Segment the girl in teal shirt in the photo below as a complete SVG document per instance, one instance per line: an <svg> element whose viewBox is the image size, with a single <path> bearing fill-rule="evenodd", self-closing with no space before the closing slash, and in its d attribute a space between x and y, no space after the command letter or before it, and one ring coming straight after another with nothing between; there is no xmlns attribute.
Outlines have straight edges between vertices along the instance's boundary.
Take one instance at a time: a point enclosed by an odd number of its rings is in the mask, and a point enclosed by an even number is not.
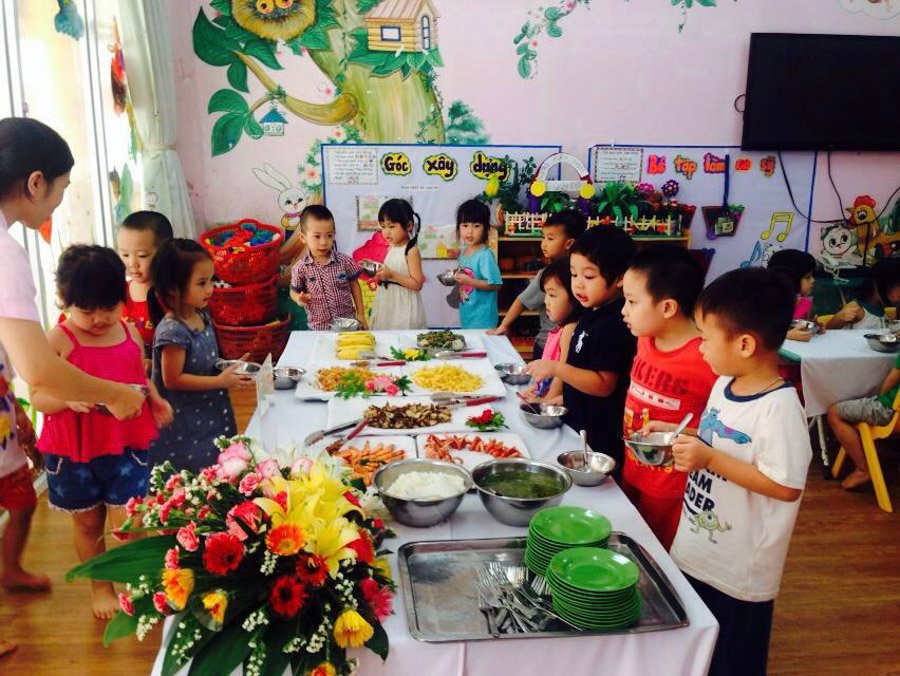
<svg viewBox="0 0 900 676"><path fill-rule="evenodd" d="M472 199L463 203L457 210L457 236L464 251L458 260L458 271L454 277L459 287L461 328L466 329L489 329L495 327L498 321L498 292L502 285L501 273L495 258L487 244L490 228L490 211L487 205L477 200Z"/></svg>

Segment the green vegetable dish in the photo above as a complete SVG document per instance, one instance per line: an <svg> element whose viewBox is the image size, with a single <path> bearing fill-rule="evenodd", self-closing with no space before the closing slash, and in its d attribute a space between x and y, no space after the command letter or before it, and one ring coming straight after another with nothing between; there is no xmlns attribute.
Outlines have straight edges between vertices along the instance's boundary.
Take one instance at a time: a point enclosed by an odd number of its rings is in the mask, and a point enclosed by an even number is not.
<svg viewBox="0 0 900 676"><path fill-rule="evenodd" d="M544 498L558 494L564 487L560 480L554 477L522 470L510 470L495 473L484 478L481 482L480 486L502 496L516 498Z"/></svg>
<svg viewBox="0 0 900 676"><path fill-rule="evenodd" d="M448 330L436 330L423 333L417 335L417 343L418 347L426 349L448 349L456 351L464 350L466 346L465 337Z"/></svg>

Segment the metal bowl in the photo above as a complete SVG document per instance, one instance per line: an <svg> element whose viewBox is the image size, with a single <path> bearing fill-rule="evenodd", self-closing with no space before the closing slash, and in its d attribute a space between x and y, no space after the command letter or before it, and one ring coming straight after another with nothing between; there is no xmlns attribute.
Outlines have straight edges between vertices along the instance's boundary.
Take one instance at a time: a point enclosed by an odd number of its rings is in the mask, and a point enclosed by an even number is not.
<svg viewBox="0 0 900 676"><path fill-rule="evenodd" d="M525 422L534 427L540 429L552 429L561 426L563 422L563 418L567 412L567 408L563 406L557 406L545 404L526 404L520 404L520 413ZM533 411L536 406L541 413Z"/></svg>
<svg viewBox="0 0 900 676"><path fill-rule="evenodd" d="M495 365L495 369L503 381L513 385L522 385L527 383L531 380L531 376L525 372L526 365L518 363L501 363Z"/></svg>
<svg viewBox="0 0 900 676"><path fill-rule="evenodd" d="M455 269L447 270L437 275L436 277L440 283L448 287L457 285L454 277L457 272L456 268Z"/></svg>
<svg viewBox="0 0 900 676"><path fill-rule="evenodd" d="M587 468L584 462L584 454L582 450L562 452L557 458L557 462L563 467L576 485L581 486L597 486L605 482L617 465L616 460L605 454L589 450Z"/></svg>
<svg viewBox="0 0 900 676"><path fill-rule="evenodd" d="M637 433L625 438L625 442L634 453L638 460L644 464L655 466L669 466L673 464L672 447L676 437L670 432L654 432L643 436Z"/></svg>
<svg viewBox="0 0 900 676"><path fill-rule="evenodd" d="M236 375L243 376L256 376L261 369L260 364L248 361L219 359L215 365L218 370L223 371L234 365L238 365L238 367L235 371Z"/></svg>
<svg viewBox="0 0 900 676"><path fill-rule="evenodd" d="M305 369L297 367L278 367L273 369L274 381L274 385L275 389L293 389L302 378L305 373Z"/></svg>
<svg viewBox="0 0 900 676"><path fill-rule="evenodd" d="M403 460L385 465L378 469L374 475L372 484L380 495L382 501L395 520L404 525L415 527L429 527L446 521L456 511L472 484L472 477L465 468L448 462L422 459ZM392 496L385 491L400 475L414 471L439 472L461 477L465 487L460 495L434 500L420 500L404 499Z"/></svg>
<svg viewBox="0 0 900 676"><path fill-rule="evenodd" d="M565 471L551 464L522 458L510 458L489 461L476 467L471 474L480 498L487 511L496 519L502 523L513 526L527 526L534 514L544 508L560 504L563 496L572 486L572 479ZM517 498L501 495L487 488L482 488L480 484L489 476L509 470L525 470L530 472L552 476L559 479L561 488L557 494L541 498Z"/></svg>
<svg viewBox="0 0 900 676"><path fill-rule="evenodd" d="M383 264L369 259L362 259L358 264L363 271L370 276L374 276L377 272L377 271L383 267Z"/></svg>
<svg viewBox="0 0 900 676"><path fill-rule="evenodd" d="M359 330L360 324L358 320L354 318L336 318L331 321L330 327L331 331L341 332L342 331L354 331Z"/></svg>
<svg viewBox="0 0 900 676"><path fill-rule="evenodd" d="M870 348L876 351L886 353L894 353L900 350L900 340L897 335L892 333L882 334L873 334L865 334L864 336Z"/></svg>
<svg viewBox="0 0 900 676"><path fill-rule="evenodd" d="M808 320L800 319L796 319L791 321L790 328L793 329L799 329L806 332L813 332L817 330L817 326L816 322Z"/></svg>

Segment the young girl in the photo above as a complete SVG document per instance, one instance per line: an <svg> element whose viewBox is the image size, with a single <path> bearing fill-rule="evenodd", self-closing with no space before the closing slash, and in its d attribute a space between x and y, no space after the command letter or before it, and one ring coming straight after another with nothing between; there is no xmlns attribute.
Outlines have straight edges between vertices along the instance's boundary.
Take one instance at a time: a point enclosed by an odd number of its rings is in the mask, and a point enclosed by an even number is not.
<svg viewBox="0 0 900 676"><path fill-rule="evenodd" d="M569 256L565 256L550 263L544 270L540 284L544 294L546 311L550 320L557 326L549 332L542 354L540 358L559 361L562 355L567 355L572 336L583 309L571 289L571 276ZM522 398L530 402L561 403L562 395L562 380L546 378L522 392Z"/></svg>
<svg viewBox="0 0 900 676"><path fill-rule="evenodd" d="M865 272L866 276L858 294L858 300L853 300L845 304L826 324L826 328L833 329L847 328L858 329L875 329L884 328L886 320L885 307L897 307L900 302L900 260L888 258L881 260Z"/></svg>
<svg viewBox="0 0 900 676"><path fill-rule="evenodd" d="M419 293L425 281L420 251L416 245L419 217L407 201L400 199L390 199L381 206L378 217L383 237L389 242L390 247L382 265L374 277L379 281L371 323L371 330L399 329L423 329L427 327L424 305Z"/></svg>
<svg viewBox="0 0 900 676"><path fill-rule="evenodd" d="M487 205L477 200L473 199L465 202L457 209L457 236L464 250L458 261L459 271L453 276L459 287L461 328L466 329L491 329L498 324L498 292L502 285L501 273L495 258L487 245L490 229L490 211Z"/></svg>
<svg viewBox="0 0 900 676"><path fill-rule="evenodd" d="M155 466L170 460L178 471L186 469L196 473L215 462L218 452L213 442L220 435L232 436L236 434L236 423L227 389L252 380L235 374L236 365L219 373L216 366L219 356L214 328L206 308L212 294L214 268L212 259L202 246L193 240L176 238L165 243L156 254L150 271L154 285L148 298L152 318L157 327L154 335L152 381L174 409L174 423L162 432L150 450L151 464Z"/></svg>
<svg viewBox="0 0 900 676"><path fill-rule="evenodd" d="M811 254L793 249L786 249L775 252L769 261L767 267L782 276L792 287L796 295L796 301L793 315L793 319L810 319L812 307L812 293L815 285L814 272L816 268L816 260ZM788 331L787 338L805 342L811 339L813 332L798 328L793 328Z"/></svg>
<svg viewBox="0 0 900 676"><path fill-rule="evenodd" d="M104 528L108 516L115 525L125 520L124 507L130 498L146 496L149 481L148 447L157 434L157 427L171 422L172 410L146 379L143 362L143 343L136 329L123 321L122 312L126 299L125 267L114 251L100 246L74 245L62 253L57 268L57 291L68 318L48 332L48 339L59 355L81 370L98 377L149 389L149 400L136 418L120 422L108 414L108 410L82 401L63 401L38 390L32 392L32 404L46 415L38 447L45 456L50 506L72 514L75 527L75 548L82 562L105 551ZM119 606L111 582L93 582L93 613L98 618L111 618Z"/></svg>

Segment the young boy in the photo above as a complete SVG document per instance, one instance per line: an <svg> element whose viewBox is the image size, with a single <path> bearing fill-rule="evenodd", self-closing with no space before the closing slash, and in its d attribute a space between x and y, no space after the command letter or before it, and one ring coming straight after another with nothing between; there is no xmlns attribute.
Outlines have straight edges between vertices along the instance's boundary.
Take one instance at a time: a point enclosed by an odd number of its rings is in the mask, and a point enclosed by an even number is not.
<svg viewBox="0 0 900 676"><path fill-rule="evenodd" d="M356 318L363 329L367 327L361 289L356 281L362 271L352 258L336 250L335 246L336 228L332 213L323 205L309 205L300 213L300 227L308 248L308 253L295 263L291 272L291 299L307 310L309 328L313 330L330 330L331 322L337 318Z"/></svg>
<svg viewBox="0 0 900 676"><path fill-rule="evenodd" d="M621 429L629 372L635 352L635 338L624 324L621 312L623 305L621 290L624 275L634 252L634 244L630 236L614 226L601 225L588 230L571 247L570 261L572 290L577 300L586 310L575 329L565 362L540 359L529 363L527 370L537 382L548 377L559 378L563 384L563 401L568 410L566 422L574 431L585 429L591 449L614 456L620 467L623 453Z"/></svg>
<svg viewBox="0 0 900 676"><path fill-rule="evenodd" d="M695 314L701 335L701 352L714 371L720 375L712 390L696 436L681 435L672 448L677 471L691 472L685 492L681 519L670 554L721 625L709 673L713 675L765 674L773 608L812 453L804 413L795 389L779 376L777 352L791 323L795 294L777 275L765 269L749 268L730 271L710 284L700 296Z"/></svg>
<svg viewBox="0 0 900 676"><path fill-rule="evenodd" d="M656 244L637 253L624 277L623 288L625 303L622 311L625 323L637 339L637 354L631 369L630 384L625 402L624 433L626 437L641 430L651 419L676 424L690 411L696 426L717 377L700 353L700 335L693 318L694 303L703 288L704 274L699 263L687 249L671 244ZM652 466L639 462L630 449L625 448L625 458L620 486L647 522L651 529L666 549L670 548L679 522L687 474L674 471L672 465Z"/></svg>
<svg viewBox="0 0 900 676"><path fill-rule="evenodd" d="M871 481L867 463L859 434L854 426L858 422L866 422L872 425L880 426L888 424L894 415L894 401L900 391L900 354L893 367L882 383L878 396L865 397L836 403L829 407L827 417L832 430L855 465L855 469L842 481L842 487L846 490L852 490Z"/></svg>
<svg viewBox="0 0 900 676"><path fill-rule="evenodd" d="M117 249L119 256L125 265L127 274L130 279L127 288L127 300L123 316L128 321L134 324L144 342L145 358L149 359L153 340L154 326L150 318L147 302L148 292L152 285L150 274L151 264L157 250L166 241L173 238L173 231L170 221L161 213L145 210L132 213L124 219L117 233Z"/></svg>
<svg viewBox="0 0 900 676"><path fill-rule="evenodd" d="M541 287L541 282L545 267L534 276L512 304L498 327L487 332L492 335L504 335L524 310L540 310L539 320L540 330L534 341L533 359L541 358L548 334L556 325L549 319L544 304L544 293ZM543 223L541 231L541 249L543 257L550 262L557 260L568 254L576 239L586 231L586 219L578 210L568 209L557 214L553 214Z"/></svg>

